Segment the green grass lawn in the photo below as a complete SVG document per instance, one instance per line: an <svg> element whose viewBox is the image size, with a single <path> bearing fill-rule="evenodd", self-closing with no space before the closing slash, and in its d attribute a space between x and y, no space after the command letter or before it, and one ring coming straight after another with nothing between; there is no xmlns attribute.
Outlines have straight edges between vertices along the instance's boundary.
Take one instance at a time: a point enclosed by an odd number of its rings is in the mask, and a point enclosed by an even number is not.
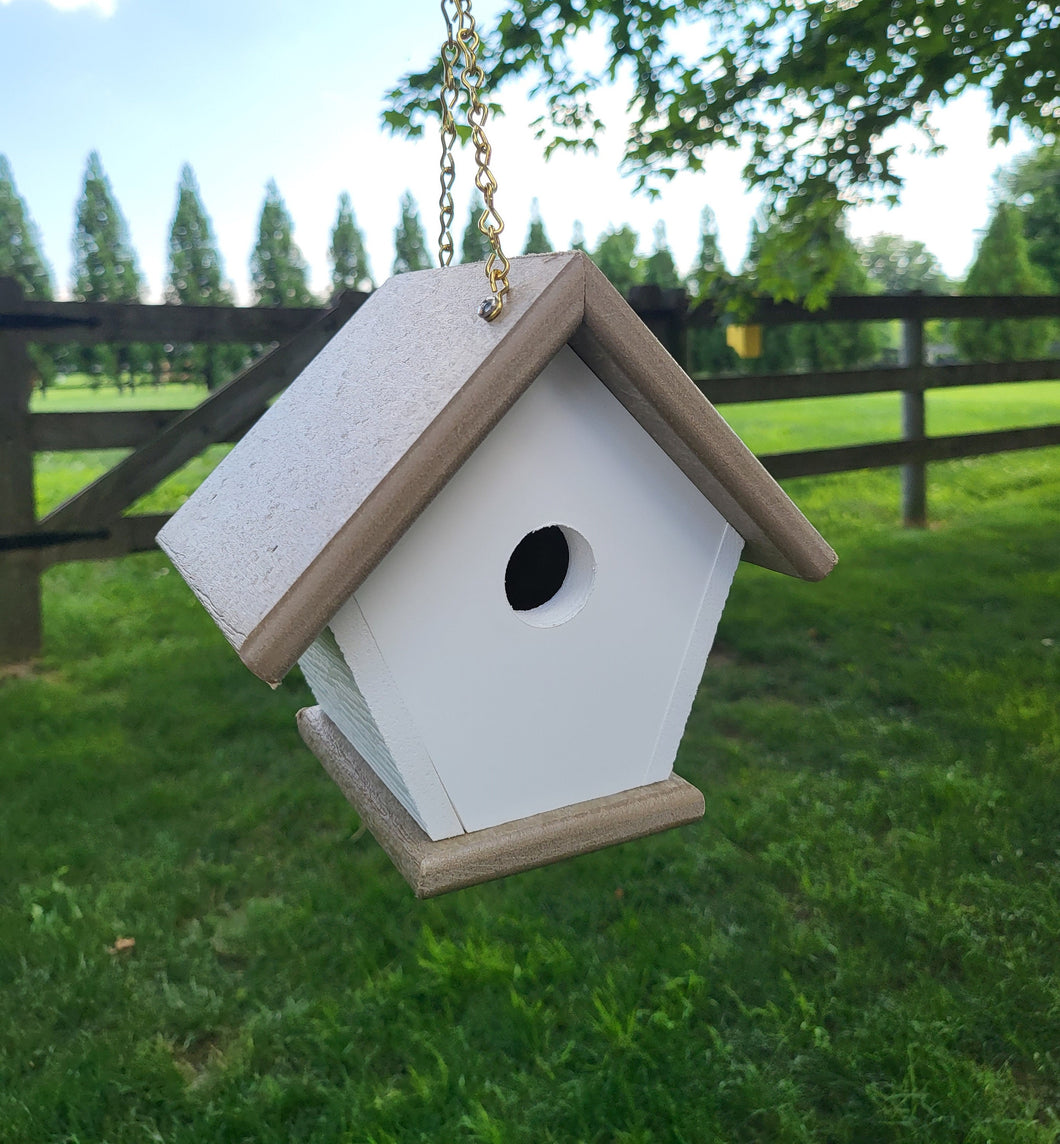
<svg viewBox="0 0 1060 1144"><path fill-rule="evenodd" d="M841 554L829 580L810 586L748 566L740 568L676 766L706 793L706 819L691 827L420 904L297 737L293 713L312 699L296 672L274 693L247 672L161 555L55 568L45 578L47 654L38 668L0 681L0 839L0 1142L492 1142L1055 1142L1060 1124L1060 449L931 466L932 529L910 533L897 525L897 475L890 470L789 482L789 491ZM727 409L752 446L764 451L813 445L894 435L897 406L861 398L771 406ZM1056 385L1011 387L985 410L981 395L932 394L929 432L1056 420ZM67 495L56 457L39 470L43 505Z"/></svg>

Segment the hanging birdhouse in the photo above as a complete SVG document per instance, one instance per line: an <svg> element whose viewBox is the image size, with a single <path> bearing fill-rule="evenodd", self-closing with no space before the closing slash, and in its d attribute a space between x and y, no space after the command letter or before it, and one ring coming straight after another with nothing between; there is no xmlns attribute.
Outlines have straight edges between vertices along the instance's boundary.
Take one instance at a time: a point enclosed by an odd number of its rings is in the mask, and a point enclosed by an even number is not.
<svg viewBox="0 0 1060 1144"><path fill-rule="evenodd" d="M300 732L420 896L429 896L691 821L703 814L703 795L672 773L674 758L738 561L742 557L789 575L818 580L832 568L836 556L587 257L578 252L515 258L504 313L495 323L480 318L481 265L411 273L392 278L372 296L161 531L159 542L250 669L273 684L299 662L319 705L299 713Z"/></svg>

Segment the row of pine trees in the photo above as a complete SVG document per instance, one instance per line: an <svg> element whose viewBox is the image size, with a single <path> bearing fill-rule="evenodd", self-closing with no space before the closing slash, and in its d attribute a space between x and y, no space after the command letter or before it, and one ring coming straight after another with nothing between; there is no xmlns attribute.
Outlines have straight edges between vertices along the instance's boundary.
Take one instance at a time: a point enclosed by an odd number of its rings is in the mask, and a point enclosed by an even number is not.
<svg viewBox="0 0 1060 1144"><path fill-rule="evenodd" d="M1000 200L964 284L950 282L924 244L886 233L860 243L851 241L840 213L820 233L820 264L829 268L828 292L855 294L902 291L988 293L1038 293L1057 289L1060 259L1049 235L1060 228L1060 194L1038 194L1060 170L1060 153L1054 146L1036 153L1009 176L1010 198ZM724 298L737 286L766 286L783 260L790 219L781 211L762 211L753 227L748 253L738 276L730 274L723 261L714 214L707 208L702 212L697 252L690 274L682 280L668 245L663 222L656 225L650 254L640 255L640 236L628 226L608 229L588 251L581 223L576 223L570 246L587 251L622 293L641 283L688 290L691 299ZM72 292L77 300L129 302L142 300L145 286L126 222L97 152L89 156L75 214ZM164 295L168 303L233 306L234 298L192 168L186 164L181 171L170 235ZM167 371L218 385L247 359L246 346L99 346L35 356L43 379L59 370L80 370L109 378ZM752 364L756 372L848 368L878 359L889 334L876 323L777 327L766 331L762 357ZM274 181L268 182L249 268L253 300L258 305L306 306L320 303L309 288L309 266L294 239L294 224ZM9 163L0 155L0 275L13 275L29 298L52 298L52 276L42 253L38 231L16 187ZM933 332L965 357L987 361L1040 356L1054 336L1053 325L1043 322L960 322ZM372 289L374 283L363 234L357 225L349 194L342 192L328 252L331 292ZM406 192L394 236L393 274L434 266L415 200ZM688 339L689 367L695 373L731 372L741 368L720 330L695 330ZM482 203L473 202L460 247L461 261L478 262L489 255L488 240L476 226ZM553 249L535 200L523 253L544 252ZM1030 246L1023 231L1028 212L1011 200L1019 196L1036 204ZM820 284L808 281L794 284L805 296Z"/></svg>

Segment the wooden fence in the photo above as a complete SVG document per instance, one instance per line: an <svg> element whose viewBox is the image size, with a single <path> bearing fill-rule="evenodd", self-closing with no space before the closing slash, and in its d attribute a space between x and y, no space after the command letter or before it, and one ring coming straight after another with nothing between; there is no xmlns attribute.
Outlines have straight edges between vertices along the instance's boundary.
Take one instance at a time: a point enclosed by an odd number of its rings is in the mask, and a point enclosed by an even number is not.
<svg viewBox="0 0 1060 1144"><path fill-rule="evenodd" d="M123 515L128 507L209 445L238 439L366 298L365 294L347 293L326 309L236 308L26 301L12 280L0 279L0 664L22 662L40 653L40 575L57 562L112 557L151 549L165 515ZM923 524L926 518L925 466L928 462L1060 443L1060 424L948 437L928 437L925 430L924 397L926 389L958 385L982 385L1060 377L1060 360L970 365L926 365L923 350L923 324L927 319L1058 316L1060 299L1054 296L977 298L886 296L835 298L827 309L809 313L789 304L763 305L752 320L764 325L798 322L898 320L903 324L903 363L900 367L811 374L748 376L697 379L712 402L726 403L895 391L903 393L903 435L899 441L762 456L761 461L779 478L900 465L903 469L903 515L907 524ZM91 413L30 413L33 370L26 346L30 343L275 343L271 349L194 409ZM130 447L133 452L83 490L39 520L34 505L33 457L36 452ZM688 330L716 325L719 317L705 304L689 312L683 292L646 287L631 294L632 305L680 361Z"/></svg>

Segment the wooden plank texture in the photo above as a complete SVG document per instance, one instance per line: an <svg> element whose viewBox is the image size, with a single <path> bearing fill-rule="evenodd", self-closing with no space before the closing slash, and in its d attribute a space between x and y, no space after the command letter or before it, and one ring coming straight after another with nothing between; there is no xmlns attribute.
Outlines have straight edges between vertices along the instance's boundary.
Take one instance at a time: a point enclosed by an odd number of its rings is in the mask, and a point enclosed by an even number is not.
<svg viewBox="0 0 1060 1144"><path fill-rule="evenodd" d="M433 897L697 821L704 814L704 795L676 775L654 784L467 834L432 842L319 707L300 710L297 721L303 740L320 761L419 898Z"/></svg>
<svg viewBox="0 0 1060 1144"><path fill-rule="evenodd" d="M908 391L1029 381L1060 379L1060 359L1041 360L998 363L961 363L924 366L913 372L903 366L882 368L804 373L718 377L696 376L696 384L714 404L732 404L816 397L839 396L879 392Z"/></svg>
<svg viewBox="0 0 1060 1144"><path fill-rule="evenodd" d="M763 456L759 459L775 478L780 479L895 466L910 462L931 462L1056 445L1060 444L1060 423L1042 426L942 437L929 437L922 440L896 441Z"/></svg>
<svg viewBox="0 0 1060 1144"><path fill-rule="evenodd" d="M123 556L133 553L151 551L156 548L156 534L170 518L170 514L139 514L120 518L109 523L102 531L103 535L97 539L75 540L59 545L50 545L39 552L39 563L43 569L62 562L109 559Z"/></svg>
<svg viewBox="0 0 1060 1144"><path fill-rule="evenodd" d="M346 304L317 317L305 331L258 360L225 386L211 394L202 404L170 423L159 434L45 518L44 525L55 530L108 522L116 518L123 510L210 444L220 442L242 427L319 352L351 314L354 300L348 297Z"/></svg>
<svg viewBox="0 0 1060 1144"><path fill-rule="evenodd" d="M33 477L33 455L28 408L32 377L32 365L23 339L17 335L0 333L0 535L32 532L36 528ZM37 656L41 652L42 629L38 562L36 552L31 549L0 551L0 664L20 663ZM17 288L9 279L0 282L0 300L14 296Z"/></svg>
<svg viewBox="0 0 1060 1144"><path fill-rule="evenodd" d="M286 340L306 330L333 308L235 307L69 302L24 301L15 305L0 306L0 328L23 329L35 343L76 342L82 344L109 342L165 342L176 343L273 342ZM345 292L335 303L346 314L354 312L369 296L363 292Z"/></svg>

